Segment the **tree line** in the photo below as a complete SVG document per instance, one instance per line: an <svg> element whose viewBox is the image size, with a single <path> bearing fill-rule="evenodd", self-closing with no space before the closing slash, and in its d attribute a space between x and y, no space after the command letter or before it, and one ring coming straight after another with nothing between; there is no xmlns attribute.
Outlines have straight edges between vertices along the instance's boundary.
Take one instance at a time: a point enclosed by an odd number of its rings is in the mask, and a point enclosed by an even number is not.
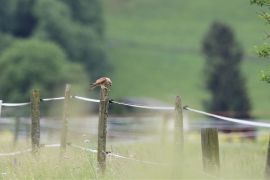
<svg viewBox="0 0 270 180"><path fill-rule="evenodd" d="M0 95L3 100L14 101L19 101L28 100L31 88L41 88L44 96L51 96L57 92L60 87L62 89L64 84L68 82L75 84L84 84L90 80L97 78L101 74L107 74L112 69L106 54L104 38L104 24L102 14L102 8L99 0L79 0L75 1L71 0L0 0L0 70L1 74L0 79Z"/></svg>

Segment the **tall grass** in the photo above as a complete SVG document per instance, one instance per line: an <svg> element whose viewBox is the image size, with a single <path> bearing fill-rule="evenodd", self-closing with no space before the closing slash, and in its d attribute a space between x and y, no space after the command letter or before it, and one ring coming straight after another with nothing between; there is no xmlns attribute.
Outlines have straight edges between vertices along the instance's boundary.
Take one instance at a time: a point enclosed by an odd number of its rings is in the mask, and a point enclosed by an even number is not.
<svg viewBox="0 0 270 180"><path fill-rule="evenodd" d="M63 159L59 159L59 149L55 148L42 148L38 159L31 156L31 154L19 155L15 157L1 157L0 170L0 175L1 179L262 179L263 177L266 156L267 142L250 142L246 141L240 142L230 142L220 141L220 155L221 165L219 175L215 176L205 173L202 166L201 148L198 135L195 135L196 138L186 138L184 153L179 160L175 163L175 157L172 145L170 142L163 144L157 141L135 143L133 144L113 144L112 151L138 160L155 162L157 164L150 164L131 160L111 158L107 157L107 170L104 177L99 176L96 172L96 155L69 147ZM6 144L2 143L0 149L7 151Z"/></svg>

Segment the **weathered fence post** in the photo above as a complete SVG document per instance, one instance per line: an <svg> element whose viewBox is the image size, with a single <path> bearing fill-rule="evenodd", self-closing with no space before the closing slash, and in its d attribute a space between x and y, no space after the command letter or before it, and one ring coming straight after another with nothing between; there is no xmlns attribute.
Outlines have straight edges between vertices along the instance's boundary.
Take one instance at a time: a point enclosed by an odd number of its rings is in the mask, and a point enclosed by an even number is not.
<svg viewBox="0 0 270 180"><path fill-rule="evenodd" d="M181 99L178 95L176 98L175 105L175 120L174 125L175 123L174 132L174 142L176 146L176 148L180 150L181 152L183 151L184 143L184 138L183 121L183 115Z"/></svg>
<svg viewBox="0 0 270 180"><path fill-rule="evenodd" d="M0 100L0 118L1 116L2 106L2 102L4 101Z"/></svg>
<svg viewBox="0 0 270 180"><path fill-rule="evenodd" d="M201 131L201 141L202 151L203 167L205 171L213 174L217 174L219 170L220 165L219 154L219 149L218 130L215 128L203 128Z"/></svg>
<svg viewBox="0 0 270 180"><path fill-rule="evenodd" d="M20 127L20 118L16 116L15 119L15 125L14 132L13 145L14 149L16 147L19 135Z"/></svg>
<svg viewBox="0 0 270 180"><path fill-rule="evenodd" d="M40 141L40 91L35 89L35 90L32 91L31 98L31 121L32 119L31 133L32 151L33 155L34 154L38 153L39 149Z"/></svg>
<svg viewBox="0 0 270 180"><path fill-rule="evenodd" d="M173 143L172 163L172 175L171 179L176 179L180 173L181 174L182 174L183 166L184 158L185 158L183 154L184 146L184 140L183 121L183 114L181 100L180 96L177 96L175 100L174 124Z"/></svg>
<svg viewBox="0 0 270 180"><path fill-rule="evenodd" d="M267 156L265 170L265 179L268 179L266 180L270 179L270 136L269 138L268 147L267 152Z"/></svg>
<svg viewBox="0 0 270 180"><path fill-rule="evenodd" d="M66 84L65 91L65 97L64 101L63 116L62 122L61 139L61 154L66 151L67 137L68 125L68 121L70 108L69 101L70 103L71 90L71 86L70 84Z"/></svg>
<svg viewBox="0 0 270 180"><path fill-rule="evenodd" d="M100 95L99 115L98 130L98 150L97 154L98 168L99 173L103 174L105 173L106 165L106 143L107 125L108 110L109 102L109 90L106 88L101 88Z"/></svg>

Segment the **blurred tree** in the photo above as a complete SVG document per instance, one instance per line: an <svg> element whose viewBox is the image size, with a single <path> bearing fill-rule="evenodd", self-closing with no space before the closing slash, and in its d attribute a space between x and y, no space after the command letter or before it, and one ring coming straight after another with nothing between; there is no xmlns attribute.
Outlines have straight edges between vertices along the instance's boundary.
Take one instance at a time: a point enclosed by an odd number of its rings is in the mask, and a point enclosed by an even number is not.
<svg viewBox="0 0 270 180"><path fill-rule="evenodd" d="M101 8L101 2L98 0L80 0L76 1L66 0L0 0L0 33L18 38L30 38L34 36L41 39L53 41L63 48L69 60L83 64L85 69L88 73L89 77L96 78L101 75L106 75L111 69L111 65L108 60L105 52L104 31ZM0 38L5 42L0 42L0 49L2 44L7 44L7 38Z"/></svg>
<svg viewBox="0 0 270 180"><path fill-rule="evenodd" d="M257 51L257 53L260 57L269 58L270 54L270 47L269 43L266 43L260 46L256 47ZM267 7L269 11L270 1L270 0L250 0L251 4L256 4L262 7ZM261 13L259 13L259 16L268 24L270 24L270 13L264 11ZM262 71L262 80L266 81L266 82L270 83L270 70L266 71ZM268 40L270 36L269 34L268 34L267 35Z"/></svg>
<svg viewBox="0 0 270 180"><path fill-rule="evenodd" d="M103 38L103 26L101 21L100 8L93 8L96 9L92 12L93 7L98 7L99 1L95 0L90 1L88 0L81 0L76 2L65 0L58 1L52 0L39 0L36 4L35 9L35 13L38 20L38 27L36 33L37 37L48 39L55 42L64 48L69 58L73 61L82 63L91 77L96 78L102 74L107 74L111 66L106 57Z"/></svg>
<svg viewBox="0 0 270 180"><path fill-rule="evenodd" d="M224 24L215 21L212 25L209 31L206 35L203 41L203 45L202 50L206 57L206 63L205 67L206 81L207 88L211 94L211 100L205 104L209 111L222 114L222 112L226 113L230 113L229 115L233 117L242 118L249 118L251 114L249 114L251 107L249 99L246 90L245 85L245 81L240 72L239 66L242 60L243 56L243 51L239 44L236 41L233 32L229 27Z"/></svg>
<svg viewBox="0 0 270 180"><path fill-rule="evenodd" d="M16 1L18 0L0 0L0 5L1 3L0 10L0 31L5 33L8 32L12 31L13 20L14 12L15 14L16 5Z"/></svg>
<svg viewBox="0 0 270 180"><path fill-rule="evenodd" d="M32 9L33 11L34 0L0 0L0 31L3 33L8 33L14 35L14 36L23 38L31 36L31 34L33 31L36 25L36 19L33 14Z"/></svg>
<svg viewBox="0 0 270 180"><path fill-rule="evenodd" d="M37 19L34 17L33 12L33 8L35 1L36 0L17 0L15 12L13 16L13 25L12 34L14 34L14 36L23 38L30 37L35 28L37 23Z"/></svg>
<svg viewBox="0 0 270 180"><path fill-rule="evenodd" d="M3 33L0 32L0 53L6 49L11 45L14 40L14 37L13 36L9 34Z"/></svg>
<svg viewBox="0 0 270 180"><path fill-rule="evenodd" d="M101 15L100 15L102 11L100 0L76 0L78 1L70 0L61 0L64 2L70 7L71 13L72 18L77 22L79 22L83 25L89 25L94 28L94 30L100 35L97 37L103 38L104 26L103 20Z"/></svg>
<svg viewBox="0 0 270 180"><path fill-rule="evenodd" d="M42 97L50 97L57 93L60 87L60 92L63 93L64 84L68 82L77 84L81 82L85 83L86 79L85 72L81 66L77 64L68 61L62 49L54 43L32 39L28 40L19 40L14 42L0 57L0 70L1 74L0 79L0 97L4 100L8 100L9 102L16 101L28 101L30 93L33 88L38 88L42 90Z"/></svg>

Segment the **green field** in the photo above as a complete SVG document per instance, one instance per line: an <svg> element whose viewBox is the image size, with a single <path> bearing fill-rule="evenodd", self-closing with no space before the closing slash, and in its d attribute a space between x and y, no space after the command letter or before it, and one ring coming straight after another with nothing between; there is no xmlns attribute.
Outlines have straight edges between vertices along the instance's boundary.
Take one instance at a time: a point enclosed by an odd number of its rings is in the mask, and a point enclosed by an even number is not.
<svg viewBox="0 0 270 180"><path fill-rule="evenodd" d="M107 158L107 168L106 175L102 178L99 177L96 170L97 165L96 158L96 154L81 151L68 146L65 154L61 160L59 157L59 148L41 148L40 154L35 158L30 153L8 157L1 157L0 172L0 179L67 179L146 179L263 179L266 157L267 144L264 140L255 143L247 142L232 142L228 143L222 140L220 143L220 170L219 175L214 176L203 171L201 149L199 141L199 136L195 135L193 138L189 138L185 145L184 155L180 161L174 162L171 143L163 144L159 142L139 142L130 144L126 143L108 145L113 152L125 156L134 158L138 161L114 158ZM13 151L9 142L5 141L1 137L1 153ZM94 148L96 144L82 144L82 146ZM25 145L21 142L20 149L24 149Z"/></svg>
<svg viewBox="0 0 270 180"><path fill-rule="evenodd" d="M112 75L113 85L112 96L116 98L128 96L133 97L150 97L172 103L176 95L181 95L185 104L194 107L202 108L202 101L208 98L208 94L204 87L204 76L203 72L204 58L200 52L201 42L211 23L215 20L223 21L232 26L236 33L237 38L244 48L246 53L242 68L247 80L248 91L253 105L253 115L262 118L269 118L270 97L268 85L260 81L259 75L261 70L270 66L270 61L264 61L257 58L254 51L254 46L262 43L265 38L265 33L268 27L259 19L256 13L261 10L257 7L251 6L248 0L229 1L215 0L195 1L159 0L113 0L107 1L103 0L106 28L106 32L109 50L108 51L109 57L114 66L114 71Z"/></svg>

